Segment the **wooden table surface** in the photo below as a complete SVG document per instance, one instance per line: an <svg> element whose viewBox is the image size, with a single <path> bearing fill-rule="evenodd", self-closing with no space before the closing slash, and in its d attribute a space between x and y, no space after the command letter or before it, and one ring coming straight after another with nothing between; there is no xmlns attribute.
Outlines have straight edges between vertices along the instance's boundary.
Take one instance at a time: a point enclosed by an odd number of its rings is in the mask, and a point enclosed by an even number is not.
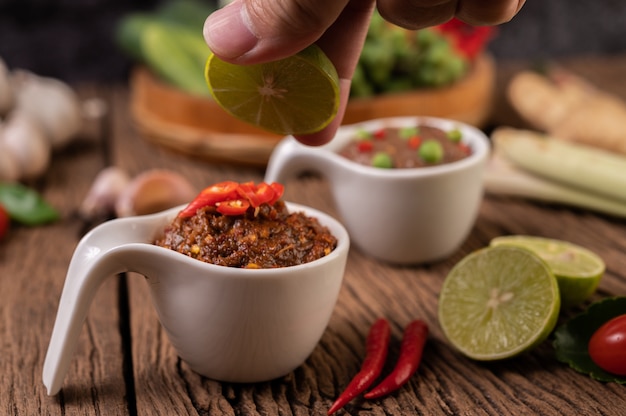
<svg viewBox="0 0 626 416"><path fill-rule="evenodd" d="M33 184L62 214L62 220L48 226L33 228L15 226L0 245L0 413L15 415L309 415L323 415L357 371L364 355L364 339L371 324L379 317L387 317L393 326L389 362L397 357L402 328L412 319L423 318L432 330L419 371L404 388L383 400L351 402L341 414L402 415L471 415L536 414L623 415L626 408L626 386L595 381L558 362L549 340L527 355L501 362L479 363L463 357L448 344L437 321L437 300L444 277L461 258L503 234L527 234L565 239L594 250L604 258L608 269L593 300L615 295L626 295L626 221L562 206L549 206L526 201L486 196L471 234L461 248L445 261L414 267L397 267L377 262L353 249L349 256L344 283L332 319L317 348L303 365L285 377L270 382L244 385L216 382L195 374L177 357L157 319L145 281L140 275L113 276L100 288L83 327L78 346L60 395L48 397L40 377L69 260L78 241L89 227L75 213L98 171L107 165L118 165L133 175L153 168L173 169L187 176L199 188L222 179L261 181L263 169L205 163L157 147L142 139L135 131L128 110L128 90L122 86L80 86L81 97L100 97L108 102L109 115L64 152L55 155L47 175ZM597 84L626 98L626 57L571 60L563 63ZM287 182L286 199L336 214L326 182L320 177L306 177ZM515 117L498 103L493 124L514 123ZM498 81L501 87L515 66L502 66ZM579 312L580 308L562 312L562 322Z"/></svg>

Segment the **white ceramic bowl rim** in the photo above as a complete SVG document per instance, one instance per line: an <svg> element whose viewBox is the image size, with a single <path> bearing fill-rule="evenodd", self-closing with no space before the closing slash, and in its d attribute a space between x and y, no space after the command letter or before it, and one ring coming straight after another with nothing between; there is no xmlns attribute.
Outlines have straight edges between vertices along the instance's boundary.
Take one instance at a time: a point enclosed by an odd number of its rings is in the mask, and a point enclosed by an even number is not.
<svg viewBox="0 0 626 416"><path fill-rule="evenodd" d="M163 256L169 256L174 260L188 262L195 267L204 268L208 274L218 269L220 273L230 272L232 278L247 279L273 278L281 277L295 273L299 270L318 266L336 259L343 251L347 251L349 247L349 238L348 233L341 223L329 215L313 208L306 206L289 202L285 202L290 213L300 212L304 212L307 216L318 219L321 225L326 226L329 230L337 239L337 245L334 250L327 255L313 261L297 265L277 268L269 268L255 269L237 268L214 264L195 259L173 250L152 244L152 242L147 243L163 251ZM152 214L159 216L167 213L168 222L172 220L177 213L187 205L182 205L162 213ZM156 231L155 236L162 232L161 228Z"/></svg>
<svg viewBox="0 0 626 416"><path fill-rule="evenodd" d="M395 117L375 119L348 125L344 125L340 127L333 141L318 148L328 150L328 157L334 162L363 175L370 176L411 179L418 177L425 177L454 172L475 164L484 159L489 152L490 144L484 133L475 127L459 121L434 117L418 116L410 117ZM425 124L440 128L451 128L455 127L461 129L463 133L463 142L470 146L472 153L467 157L457 161L438 165L414 168L384 169L363 165L350 160L337 153L353 135L355 130L362 129L374 131L384 127L413 126Z"/></svg>

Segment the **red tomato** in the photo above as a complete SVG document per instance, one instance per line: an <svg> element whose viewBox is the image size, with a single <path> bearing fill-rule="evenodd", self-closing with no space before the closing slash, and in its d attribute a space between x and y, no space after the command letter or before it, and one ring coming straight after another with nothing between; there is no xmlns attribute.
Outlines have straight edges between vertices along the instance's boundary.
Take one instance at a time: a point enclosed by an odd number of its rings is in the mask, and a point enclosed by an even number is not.
<svg viewBox="0 0 626 416"><path fill-rule="evenodd" d="M249 201L241 199L237 199L235 200L223 201L216 204L217 206L217 211L225 215L240 215L245 213L250 206Z"/></svg>
<svg viewBox="0 0 626 416"><path fill-rule="evenodd" d="M616 317L603 324L592 336L589 342L588 347L589 354L594 363L604 370L613 374L620 375L626 375L626 313Z"/></svg>
<svg viewBox="0 0 626 416"><path fill-rule="evenodd" d="M1 240L6 233L8 229L10 224L10 220L8 214L1 204L0 207L0 238Z"/></svg>

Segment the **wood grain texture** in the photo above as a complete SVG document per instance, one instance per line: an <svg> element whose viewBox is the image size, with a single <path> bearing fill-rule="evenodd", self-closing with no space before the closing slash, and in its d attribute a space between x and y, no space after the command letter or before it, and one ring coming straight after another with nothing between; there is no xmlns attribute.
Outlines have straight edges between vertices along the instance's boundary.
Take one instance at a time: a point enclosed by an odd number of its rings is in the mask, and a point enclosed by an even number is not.
<svg viewBox="0 0 626 416"><path fill-rule="evenodd" d="M503 362L479 363L463 357L448 344L437 322L437 300L443 280L453 265L469 253L488 244L492 237L507 234L526 234L566 239L600 253L608 268L592 301L615 295L626 295L626 222L571 208L534 203L508 198L484 198L475 227L463 245L447 260L415 267L400 267L378 262L353 249L349 256L345 277L336 308L321 341L304 364L286 376L268 383L244 384L222 383L200 377L178 358L158 321L144 277L137 274L113 276L100 288L81 333L79 344L60 395L47 397L40 376L68 263L76 244L86 228L74 213L99 169L114 163L134 174L153 168L170 168L187 176L198 188L219 180L261 180L263 169L206 163L152 145L134 130L128 111L128 91L122 86L112 88L80 89L86 94L97 94L109 102L109 126L104 133L84 137L66 151L57 155L48 175L35 185L62 213L62 220L49 226L35 228L15 227L0 246L0 412L11 415L323 415L358 370L365 352L363 343L370 325L380 316L388 318L392 326L391 348L385 372L390 370L398 356L402 329L411 319L423 318L431 328L421 367L407 385L391 396L373 401L354 400L338 415L500 415L504 414L545 415L621 415L626 407L626 386L601 383L577 373L557 361L549 340L527 355ZM328 185L322 177L304 176L287 182L285 199L336 214ZM606 61L602 60L596 73L587 61L569 63L572 68L586 74L601 74L603 85L621 85L621 74L611 71ZM561 323L582 310L583 306L562 312Z"/></svg>

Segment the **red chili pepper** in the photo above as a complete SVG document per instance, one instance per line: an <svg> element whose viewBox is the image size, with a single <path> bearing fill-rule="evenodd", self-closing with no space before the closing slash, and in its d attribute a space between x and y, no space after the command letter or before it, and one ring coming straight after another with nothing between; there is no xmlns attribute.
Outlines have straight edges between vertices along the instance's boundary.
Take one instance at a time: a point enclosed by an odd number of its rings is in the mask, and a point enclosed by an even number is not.
<svg viewBox="0 0 626 416"><path fill-rule="evenodd" d="M199 195L192 201L179 213L179 217L190 217L194 215L198 209L215 204L215 203L230 199L237 195L236 191L239 185L238 183L231 181L225 181L210 186L201 191Z"/></svg>
<svg viewBox="0 0 626 416"><path fill-rule="evenodd" d="M400 353L398 361L393 371L378 385L363 396L367 399L372 399L384 396L398 389L408 381L417 369L420 363L424 346L428 335L428 328L425 322L418 320L414 320L405 329L400 349Z"/></svg>
<svg viewBox="0 0 626 416"><path fill-rule="evenodd" d="M459 51L469 59L473 60L479 53L483 51L487 43L494 37L496 29L492 26L485 26L475 27L465 23L456 18L454 18L436 27L443 33L451 36L455 46Z"/></svg>
<svg viewBox="0 0 626 416"><path fill-rule="evenodd" d="M374 132L373 135L375 138L381 140L385 138L387 133L385 129L383 128Z"/></svg>
<svg viewBox="0 0 626 416"><path fill-rule="evenodd" d="M284 185L281 184L276 182L272 182L272 183L268 185L271 187L274 192L274 196L273 197L269 202L268 200L268 204L272 205L281 198L284 192Z"/></svg>
<svg viewBox="0 0 626 416"><path fill-rule="evenodd" d="M362 364L361 369L357 375L353 378L344 391L329 409L327 414L330 415L340 409L358 395L367 389L379 375L382 370L387 354L390 337L390 329L388 321L380 317L371 327L366 340L366 356Z"/></svg>
<svg viewBox="0 0 626 416"><path fill-rule="evenodd" d="M357 146L358 150L362 153L369 152L373 149L373 144L371 141L365 140L364 141L360 141Z"/></svg>
<svg viewBox="0 0 626 416"><path fill-rule="evenodd" d="M230 181L220 182L206 188L177 215L182 218L194 216L197 210L206 206L216 206L218 211L225 215L239 215L246 211L247 207L251 206L256 208L265 203L272 205L281 197L284 191L284 185L277 183L268 184L264 182L257 185L252 182L239 183Z"/></svg>
<svg viewBox="0 0 626 416"><path fill-rule="evenodd" d="M216 210L224 215L241 215L245 213L250 206L250 201L241 199L237 199L233 200L224 201L216 203Z"/></svg>
<svg viewBox="0 0 626 416"><path fill-rule="evenodd" d="M458 146L464 153L468 155L471 154L471 150L469 146L467 144L463 143L459 143Z"/></svg>
<svg viewBox="0 0 626 416"><path fill-rule="evenodd" d="M412 149L417 149L420 147L421 141L421 140L419 136L412 136L408 141L408 146Z"/></svg>

